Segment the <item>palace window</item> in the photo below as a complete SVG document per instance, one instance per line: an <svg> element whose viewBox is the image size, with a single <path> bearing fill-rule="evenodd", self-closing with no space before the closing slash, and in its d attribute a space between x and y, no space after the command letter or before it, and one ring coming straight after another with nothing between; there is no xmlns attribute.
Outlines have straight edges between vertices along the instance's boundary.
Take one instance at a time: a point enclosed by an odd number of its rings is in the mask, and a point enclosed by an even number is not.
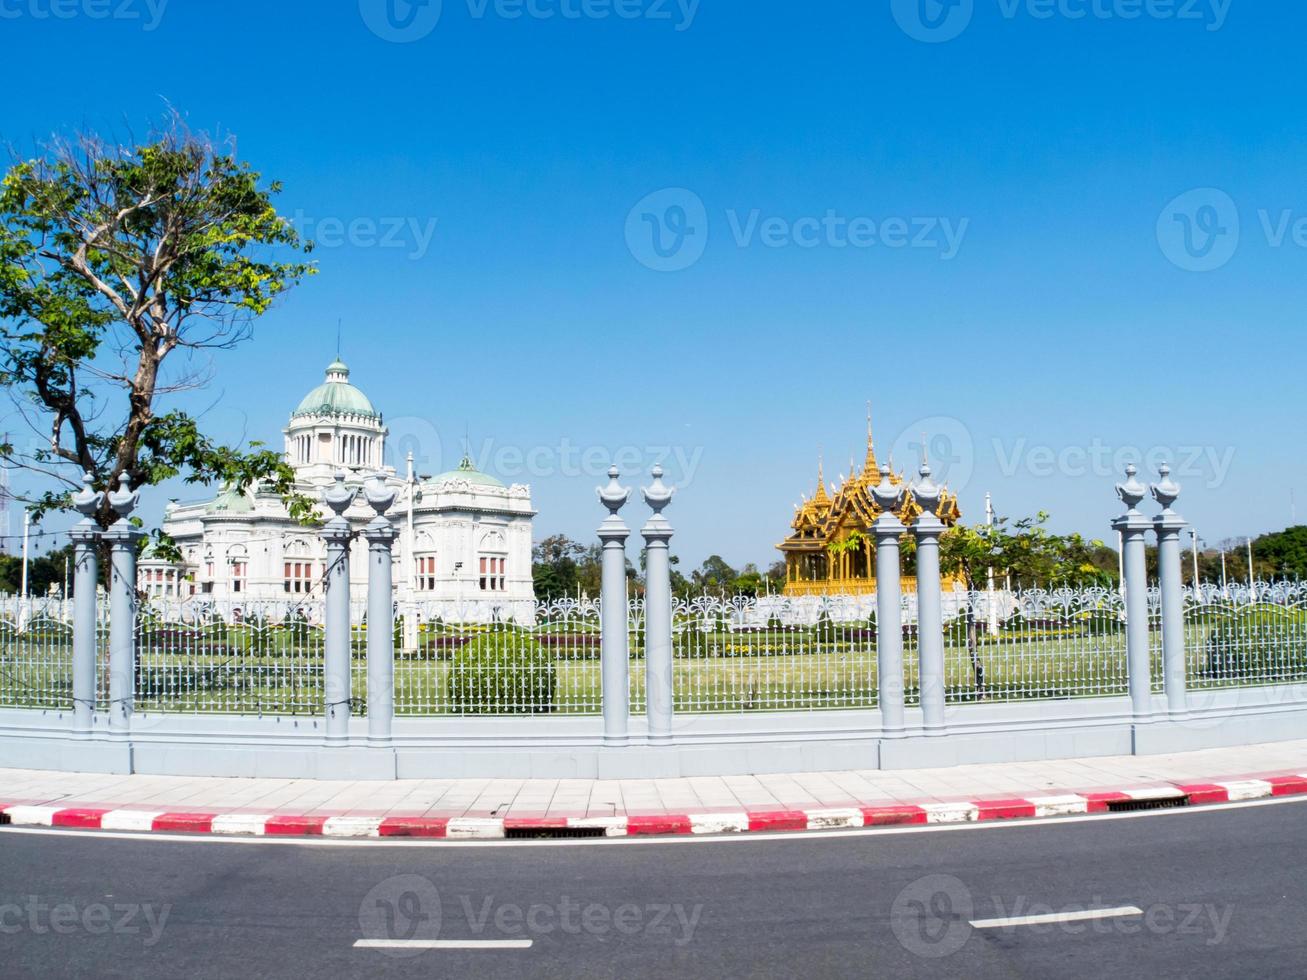
<svg viewBox="0 0 1307 980"><path fill-rule="evenodd" d="M285 561L284 566L283 588L286 593L300 594L312 591L314 583L314 564L309 561Z"/></svg>
<svg viewBox="0 0 1307 980"><path fill-rule="evenodd" d="M421 555L416 557L417 590L422 591L433 591L436 587L436 555Z"/></svg>
<svg viewBox="0 0 1307 980"><path fill-rule="evenodd" d="M247 573L247 563L244 561L232 561L232 593L240 593L244 591Z"/></svg>
<svg viewBox="0 0 1307 980"><path fill-rule="evenodd" d="M505 591L506 559L501 557L490 557L482 556L480 560L479 570L480 574L479 583L481 591Z"/></svg>

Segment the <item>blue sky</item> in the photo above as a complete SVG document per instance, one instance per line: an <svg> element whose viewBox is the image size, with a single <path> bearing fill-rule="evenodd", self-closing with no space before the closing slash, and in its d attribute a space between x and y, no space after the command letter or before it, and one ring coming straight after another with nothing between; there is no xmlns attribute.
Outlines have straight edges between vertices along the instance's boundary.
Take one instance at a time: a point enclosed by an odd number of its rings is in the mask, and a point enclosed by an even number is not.
<svg viewBox="0 0 1307 980"><path fill-rule="evenodd" d="M286 185L279 207L320 241L320 274L285 298L241 349L216 355L212 388L187 400L218 436L272 440L334 353L337 318L353 375L431 472L456 465L466 430L478 463L535 487L538 536L561 531L589 541L602 513L592 490L612 453L646 469L665 446L680 494L670 511L683 559L770 562L800 493L812 493L819 445L832 481L863 453L865 402L872 401L879 447L905 466L924 430L969 519L981 519L987 489L1005 515L1050 510L1054 526L1106 537L1116 507L1110 470L1132 451L1170 455L1186 488L1177 507L1210 542L1287 525L1292 487L1307 513L1302 396L1307 217L1301 51L1307 10L1246 0L995 0L793 3L715 0L444 0L438 11L397 0L328 3L75 0L0 0L0 32L15 96L0 106L0 136L24 152L55 129L139 130L171 103L196 127L236 133L242 156ZM154 515L167 495L196 496L190 487L153 494Z"/></svg>

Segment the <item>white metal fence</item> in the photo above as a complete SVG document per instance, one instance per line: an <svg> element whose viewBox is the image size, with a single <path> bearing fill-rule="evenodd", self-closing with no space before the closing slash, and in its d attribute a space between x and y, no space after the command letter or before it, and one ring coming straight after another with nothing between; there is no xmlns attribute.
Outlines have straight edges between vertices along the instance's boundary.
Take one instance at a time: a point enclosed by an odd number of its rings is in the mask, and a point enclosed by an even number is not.
<svg viewBox="0 0 1307 980"><path fill-rule="evenodd" d="M1185 591L1185 636L1187 684L1192 688L1221 688L1307 681L1307 583L1282 582L1221 587L1213 584Z"/></svg>
<svg viewBox="0 0 1307 980"><path fill-rule="evenodd" d="M874 596L723 598L705 596L673 604L673 690L675 711L697 713L868 708L877 705L877 630ZM481 609L453 615L415 602L396 606L395 712L401 716L455 715L596 714L602 709L599 604L592 600L539 603L528 622L496 621ZM149 599L137 611L136 699L139 709L164 712L319 715L325 710L323 609L320 601L223 603L198 598L179 602ZM1063 589L945 594L945 699L955 704L1097 697L1127 693L1125 611L1117 589ZM1307 681L1307 584L1281 582L1186 590L1185 641L1189 687L1217 688ZM0 705L54 709L71 706L72 602L0 597ZM644 711L644 602L631 600L630 693L632 712ZM909 705L920 703L915 595L902 600L905 693ZM366 623L362 607L353 615L352 696L354 713L366 713ZM1160 618L1155 597L1149 597L1154 690L1160 690ZM107 651L108 607L98 603L100 650ZM97 699L107 704L107 659L102 652Z"/></svg>

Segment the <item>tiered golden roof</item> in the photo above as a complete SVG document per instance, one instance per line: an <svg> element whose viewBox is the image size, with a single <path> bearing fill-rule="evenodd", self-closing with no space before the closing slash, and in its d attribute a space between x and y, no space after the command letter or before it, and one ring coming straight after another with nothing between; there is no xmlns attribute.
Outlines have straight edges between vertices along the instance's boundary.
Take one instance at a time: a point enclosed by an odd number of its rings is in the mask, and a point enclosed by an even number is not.
<svg viewBox="0 0 1307 980"><path fill-rule="evenodd" d="M817 491L797 507L791 524L792 532L778 547L786 557L788 594L862 593L875 591L874 546L870 525L884 512L870 490L881 481L869 410L868 414L866 455L860 471L853 464L832 497L826 490L823 464L819 461ZM948 527L956 524L961 515L956 495L944 491L938 516ZM910 494L905 494L896 516L909 527L922 512ZM888 478L893 486L904 486L904 475L893 472L892 456ZM905 589L915 589L915 581L905 578Z"/></svg>

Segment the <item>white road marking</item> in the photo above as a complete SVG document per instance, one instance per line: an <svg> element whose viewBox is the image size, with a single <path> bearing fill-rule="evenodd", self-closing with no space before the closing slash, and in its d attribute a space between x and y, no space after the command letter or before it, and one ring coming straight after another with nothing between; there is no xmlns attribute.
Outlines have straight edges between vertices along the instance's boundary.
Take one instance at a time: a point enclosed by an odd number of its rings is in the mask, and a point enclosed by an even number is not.
<svg viewBox="0 0 1307 980"><path fill-rule="evenodd" d="M532 939L497 940L375 940L361 939L354 942L355 948L382 949L458 949L462 950L503 949L526 949L533 945Z"/></svg>
<svg viewBox="0 0 1307 980"><path fill-rule="evenodd" d="M1035 915L976 920L970 922L971 927L979 929L1006 928L1020 926L1070 922L1143 915L1143 910L1134 906L1126 906L1106 909L1091 909Z"/></svg>
<svg viewBox="0 0 1307 980"><path fill-rule="evenodd" d="M976 832L999 832L1032 827L1068 827L1087 822L1191 816L1213 816L1240 809L1307 803L1307 795L1291 795L1201 807L1184 807L1109 813L928 825L890 825L869 829L856 829L730 834L720 836L690 835L521 840L462 840L386 837L370 840L318 837L247 837L212 834L143 834L87 829L6 826L0 829L0 837L6 834L117 839L147 843L196 843L309 847L448 847L471 849L486 847L528 848L532 847L677 846L700 844L759 844L840 838L870 838L923 833Z"/></svg>

